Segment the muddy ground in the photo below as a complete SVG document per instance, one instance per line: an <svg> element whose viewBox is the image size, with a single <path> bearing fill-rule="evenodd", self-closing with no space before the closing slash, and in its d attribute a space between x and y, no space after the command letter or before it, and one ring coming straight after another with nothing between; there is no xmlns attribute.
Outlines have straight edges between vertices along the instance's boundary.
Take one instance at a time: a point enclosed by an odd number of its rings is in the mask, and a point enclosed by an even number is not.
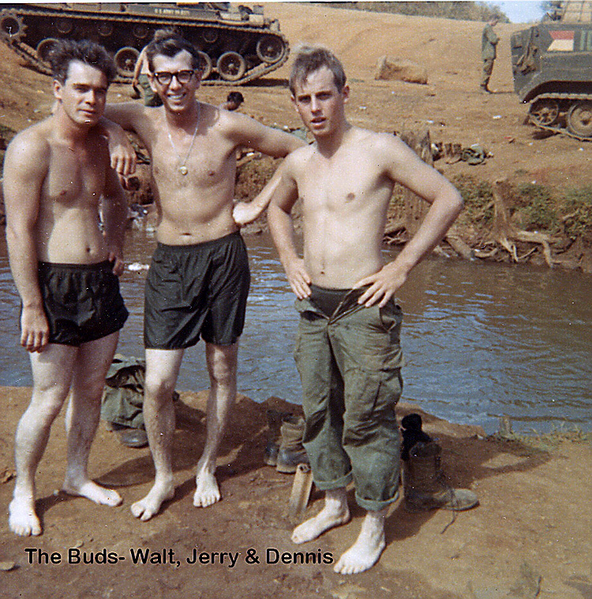
<svg viewBox="0 0 592 599"><path fill-rule="evenodd" d="M297 547L288 540L293 523L288 516L288 504L293 478L263 464L262 458L267 436L265 408L283 406L274 399L263 405L241 397L234 411L220 456L218 474L224 500L208 509L192 507L194 466L205 440L205 393L183 392L174 447L177 494L159 515L145 524L134 519L128 507L148 491L154 474L149 449L126 449L102 421L91 454L91 476L119 490L125 503L113 509L59 493L65 457L65 438L62 417L54 425L52 437L37 476L38 509L45 530L41 537L18 538L8 530L6 517L0 520L0 563L10 571L0 572L3 597L133 597L251 599L271 598L406 599L590 598L592 594L592 514L590 508L592 455L590 445L573 435L529 442L483 436L481 429L450 424L424 414L425 429L444 447L444 466L452 486L470 488L479 495L480 507L456 515L443 511L408 514L400 503L394 503L387 520L387 547L379 563L371 571L350 577L333 574L331 565L356 538L363 514L355 507L352 522L306 545ZM1 390L5 414L0 425L0 470L10 477L13 432L28 399L29 389L7 388ZM7 507L11 497L12 480L0 485L0 505ZM240 553L234 566L218 563L220 552ZM320 509L322 502L319 493L313 490L308 515ZM303 549L311 554L308 564L294 563ZM217 563L189 564L194 554ZM134 564L132 557L142 551L149 562ZM400 416L415 408L405 403L399 409Z"/></svg>
<svg viewBox="0 0 592 599"><path fill-rule="evenodd" d="M589 444L576 433L526 442L518 439L484 438L479 429L457 426L426 416L429 431L437 436L444 448L444 464L453 485L472 488L479 496L482 505L451 520L449 511L408 515L399 503L393 505L387 523L387 547L377 567L351 578L334 575L329 564L272 563L280 552L288 563L301 548L291 544L287 504L293 478L263 465L262 454L266 439L264 408L243 397L235 410L219 463L223 501L205 510L192 507L193 469L204 443L204 393L183 393L184 415L175 440L177 494L158 517L144 524L133 519L128 506L148 491L153 472L149 451L124 448L102 422L91 455L91 475L120 489L125 504L113 509L59 493L65 459L63 419L56 423L38 474L38 508L45 528L42 537L20 539L9 533L6 517L0 520L0 556L2 597L28 597L298 598L321 597L345 599L496 599L503 598L592 599L592 513L590 508L592 456ZM493 96L479 93L479 51L481 24L354 12L301 4L267 4L265 13L278 18L293 47L298 41L324 42L344 60L352 89L349 113L352 123L382 131L430 130L431 140L464 145L479 143L493 155L480 165L435 163L450 178L463 173L484 180L536 181L553 187L579 187L592 183L591 144L560 136L539 139L533 128L523 124L526 111L512 91L508 36L521 26L499 24L500 50L492 78ZM0 124L19 130L48 114L52 101L49 79L27 69L1 44ZM300 127L285 85L287 66L264 80L240 90L247 100L242 110L270 125ZM5 470L4 483L0 485L0 504L5 512L10 499L13 438L16 424L27 403L29 389L1 389L4 411L0 429L0 473ZM428 85L374 81L376 59L385 54L414 60L428 66ZM363 514L355 510L351 525L331 531L305 549L334 561L355 540ZM236 566L186 563L195 550L213 559L215 552L240 552ZM205 86L200 93L203 100L221 103L230 89ZM115 85L110 92L111 101L127 100L130 88ZM134 565L130 551L148 550L148 563ZM309 514L320 508L319 494L313 491ZM99 563L115 554L122 559L117 564ZM260 561L247 563L248 549ZM45 555L61 560L61 564L47 563ZM85 558L94 564L72 563Z"/></svg>

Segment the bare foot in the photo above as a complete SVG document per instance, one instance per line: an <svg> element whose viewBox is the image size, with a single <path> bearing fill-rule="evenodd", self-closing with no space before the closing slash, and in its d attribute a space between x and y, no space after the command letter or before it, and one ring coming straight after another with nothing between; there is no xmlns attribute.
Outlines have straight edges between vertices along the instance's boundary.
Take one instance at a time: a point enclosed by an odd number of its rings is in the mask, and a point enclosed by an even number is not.
<svg viewBox="0 0 592 599"><path fill-rule="evenodd" d="M301 524L294 530L291 538L294 543L299 544L305 543L315 539L327 530L347 523L350 519L350 514L345 495L332 496L331 492L327 492L324 507L319 514Z"/></svg>
<svg viewBox="0 0 592 599"><path fill-rule="evenodd" d="M35 502L33 498L25 497L15 497L11 502L9 508L9 525L11 530L16 534L20 536L36 536L41 534L42 528L39 520L35 512L34 506Z"/></svg>
<svg viewBox="0 0 592 599"><path fill-rule="evenodd" d="M364 520L360 533L354 545L347 550L341 557L335 566L334 571L341 574L356 574L370 569L378 560L385 547L384 522L386 510L379 512L369 512Z"/></svg>
<svg viewBox="0 0 592 599"><path fill-rule="evenodd" d="M116 491L102 487L90 480L88 480L80 484L76 484L66 481L64 483L62 489L66 494L85 497L98 504L105 505L112 507L119 506L122 502L122 498Z"/></svg>
<svg viewBox="0 0 592 599"><path fill-rule="evenodd" d="M142 521L146 521L150 519L159 512L162 504L166 501L171 500L174 496L175 490L173 484L157 484L155 483L149 493L142 499L132 504L131 511L134 516Z"/></svg>
<svg viewBox="0 0 592 599"><path fill-rule="evenodd" d="M219 488L213 472L206 468L199 470L196 476L196 490L194 494L193 505L196 507L207 507L221 500L221 496Z"/></svg>

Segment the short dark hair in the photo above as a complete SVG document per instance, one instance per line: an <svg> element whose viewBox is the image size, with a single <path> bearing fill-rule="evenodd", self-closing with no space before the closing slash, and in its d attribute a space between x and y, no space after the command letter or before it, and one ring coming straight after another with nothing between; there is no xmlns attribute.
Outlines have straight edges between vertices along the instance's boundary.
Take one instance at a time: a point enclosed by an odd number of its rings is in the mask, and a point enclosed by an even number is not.
<svg viewBox="0 0 592 599"><path fill-rule="evenodd" d="M296 57L292 65L289 81L289 87L292 94L295 94L295 84L305 81L308 75L325 66L333 73L335 85L339 91L342 91L346 83L346 77L342 63L337 58L330 50L322 46L303 45L296 49Z"/></svg>
<svg viewBox="0 0 592 599"><path fill-rule="evenodd" d="M204 67L199 52L196 47L173 30L157 30L154 35L152 40L146 48L146 55L150 72L154 72L154 66L153 62L156 55L161 55L172 58L182 51L186 51L192 56L192 67L198 71L202 71Z"/></svg>
<svg viewBox="0 0 592 599"><path fill-rule="evenodd" d="M58 39L52 46L49 55L49 61L51 66L53 78L63 84L65 83L68 76L70 62L77 61L93 67L101 71L106 77L109 85L114 80L117 74L117 69L113 60L104 47L97 43L89 40L80 40Z"/></svg>
<svg viewBox="0 0 592 599"><path fill-rule="evenodd" d="M244 102L244 98L241 92L233 91L227 95L226 102L231 102L237 104L237 106L243 103Z"/></svg>

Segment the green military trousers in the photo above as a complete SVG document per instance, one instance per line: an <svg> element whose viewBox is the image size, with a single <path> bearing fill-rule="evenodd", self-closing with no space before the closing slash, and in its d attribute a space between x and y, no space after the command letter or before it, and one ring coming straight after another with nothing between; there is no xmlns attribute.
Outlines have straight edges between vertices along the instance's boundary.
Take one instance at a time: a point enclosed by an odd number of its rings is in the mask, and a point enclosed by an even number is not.
<svg viewBox="0 0 592 599"><path fill-rule="evenodd" d="M392 300L383 308L360 306L357 302L361 290L353 290L344 294L344 298L329 317L310 299L295 301L300 317L295 356L303 387L303 407L306 419L304 445L309 457L315 483L320 490L330 490L344 487L354 480L356 502L365 510L378 511L397 499L400 473L400 435L394 410L402 391L401 369L403 358L400 346L401 310Z"/></svg>

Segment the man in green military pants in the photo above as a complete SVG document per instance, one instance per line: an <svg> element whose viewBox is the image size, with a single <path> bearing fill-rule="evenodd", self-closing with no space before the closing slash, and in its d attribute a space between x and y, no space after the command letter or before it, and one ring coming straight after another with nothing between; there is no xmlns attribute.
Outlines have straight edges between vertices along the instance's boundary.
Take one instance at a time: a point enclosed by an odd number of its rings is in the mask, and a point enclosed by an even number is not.
<svg viewBox="0 0 592 599"><path fill-rule="evenodd" d="M424 162L396 136L362 129L349 123L344 110L350 96L342 64L327 48L304 46L296 55L289 80L293 104L315 141L292 152L279 169L279 180L268 214L269 226L291 287L296 295L300 319L295 355L303 386L303 406L306 419L304 441L316 486L326 493L323 510L294 529L291 539L298 544L312 541L331 528L346 524L350 518L346 486L354 481L356 502L366 513L357 541L339 558L333 570L341 574L356 574L373 567L386 545L384 523L389 505L397 499L400 439L394 409L401 393L402 354L399 341L402 314L393 297L411 271L438 244L461 210L462 199L456 189L439 173ZM382 243L387 213L395 183L400 183L431 204L420 228L393 262L383 264ZM299 198L302 206L303 258L299 256L294 239L292 209Z"/></svg>
<svg viewBox="0 0 592 599"><path fill-rule="evenodd" d="M483 62L483 68L481 82L480 86L482 91L488 93L492 93L488 86L493 69L494 63L496 56L496 48L499 41L499 38L493 29L499 21L499 17L493 17L488 22L484 28L482 34L482 49L481 53Z"/></svg>

